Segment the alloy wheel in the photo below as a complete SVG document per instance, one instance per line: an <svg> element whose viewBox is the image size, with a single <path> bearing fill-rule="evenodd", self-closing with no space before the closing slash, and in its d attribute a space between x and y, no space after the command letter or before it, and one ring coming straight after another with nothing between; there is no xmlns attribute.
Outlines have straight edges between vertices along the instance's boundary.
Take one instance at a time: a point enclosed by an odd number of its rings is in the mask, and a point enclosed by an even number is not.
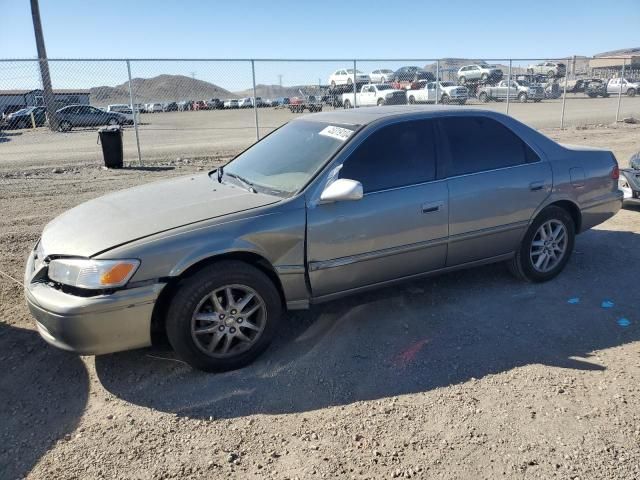
<svg viewBox="0 0 640 480"><path fill-rule="evenodd" d="M227 358L235 356L248 350L256 343L264 331L267 320L267 311L265 303L261 296L253 289L244 285L234 284L221 287L208 294L198 303L191 320L191 335L197 347L207 355L216 358Z"/></svg>
<svg viewBox="0 0 640 480"><path fill-rule="evenodd" d="M552 219L542 224L536 232L531 243L530 252L530 257L533 268L539 272L544 273L551 271L561 262L565 255L567 250L568 238L566 227L562 222Z"/></svg>

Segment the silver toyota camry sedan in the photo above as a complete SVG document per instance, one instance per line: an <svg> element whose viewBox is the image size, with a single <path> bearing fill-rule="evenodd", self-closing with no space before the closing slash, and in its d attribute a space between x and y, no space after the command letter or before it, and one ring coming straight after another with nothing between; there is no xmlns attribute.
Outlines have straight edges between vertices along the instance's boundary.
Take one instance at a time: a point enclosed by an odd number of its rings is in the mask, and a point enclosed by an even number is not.
<svg viewBox="0 0 640 480"><path fill-rule="evenodd" d="M622 194L618 189L618 165L611 151L561 145L506 115L474 109L436 107L384 107L312 114L289 122L214 171L150 184L106 195L71 209L48 224L26 262L25 295L41 336L54 346L84 354L100 354L149 346L154 331L164 331L177 354L195 368L213 372L243 367L264 351L276 333L279 321L287 310L309 308L312 304L417 277L494 262L506 262L516 277L533 282L547 281L559 274L569 260L576 235L610 218L621 208Z"/></svg>

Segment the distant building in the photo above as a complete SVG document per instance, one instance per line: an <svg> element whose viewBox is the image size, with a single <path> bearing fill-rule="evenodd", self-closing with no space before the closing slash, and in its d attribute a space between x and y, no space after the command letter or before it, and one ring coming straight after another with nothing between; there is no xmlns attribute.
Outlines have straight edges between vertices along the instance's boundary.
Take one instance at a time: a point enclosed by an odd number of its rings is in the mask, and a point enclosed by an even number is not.
<svg viewBox="0 0 640 480"><path fill-rule="evenodd" d="M39 89L33 90L0 90L0 114L9 113L27 107L44 105L43 91ZM90 90L62 89L54 90L55 108L57 109L70 104L84 104L88 105L90 102Z"/></svg>
<svg viewBox="0 0 640 480"><path fill-rule="evenodd" d="M621 50L604 53L597 55L588 62L591 69L612 70L621 70L624 63L626 69L636 69L640 68L640 48L635 49Z"/></svg>

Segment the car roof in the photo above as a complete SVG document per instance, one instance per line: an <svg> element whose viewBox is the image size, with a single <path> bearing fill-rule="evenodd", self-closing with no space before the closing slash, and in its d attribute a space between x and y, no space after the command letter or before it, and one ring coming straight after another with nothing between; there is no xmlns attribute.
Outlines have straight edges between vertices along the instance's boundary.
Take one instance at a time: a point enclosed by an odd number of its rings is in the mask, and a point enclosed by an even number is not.
<svg viewBox="0 0 640 480"><path fill-rule="evenodd" d="M421 113L434 115L450 113L485 113L493 115L497 113L490 110L473 108L466 108L458 106L430 105L404 105L390 106L372 107L338 110L309 114L299 118L301 119L321 122L360 125L364 126L378 120L394 117L410 116Z"/></svg>

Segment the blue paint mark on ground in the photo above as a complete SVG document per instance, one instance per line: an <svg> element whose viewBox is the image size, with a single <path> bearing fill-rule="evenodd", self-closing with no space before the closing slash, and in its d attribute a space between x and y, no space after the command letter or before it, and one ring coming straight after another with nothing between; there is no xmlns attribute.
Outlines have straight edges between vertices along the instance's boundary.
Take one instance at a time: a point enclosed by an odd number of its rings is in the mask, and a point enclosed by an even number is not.
<svg viewBox="0 0 640 480"><path fill-rule="evenodd" d="M574 298L570 298L567 303L572 304L578 304L580 302L580 298L578 297L572 297Z"/></svg>
<svg viewBox="0 0 640 480"><path fill-rule="evenodd" d="M631 323L630 320L629 320L625 318L621 318L617 320L617 324L622 327L626 327L630 326Z"/></svg>
<svg viewBox="0 0 640 480"><path fill-rule="evenodd" d="M605 300L601 303L601 307L604 308L611 308L614 306L614 302L610 300Z"/></svg>

